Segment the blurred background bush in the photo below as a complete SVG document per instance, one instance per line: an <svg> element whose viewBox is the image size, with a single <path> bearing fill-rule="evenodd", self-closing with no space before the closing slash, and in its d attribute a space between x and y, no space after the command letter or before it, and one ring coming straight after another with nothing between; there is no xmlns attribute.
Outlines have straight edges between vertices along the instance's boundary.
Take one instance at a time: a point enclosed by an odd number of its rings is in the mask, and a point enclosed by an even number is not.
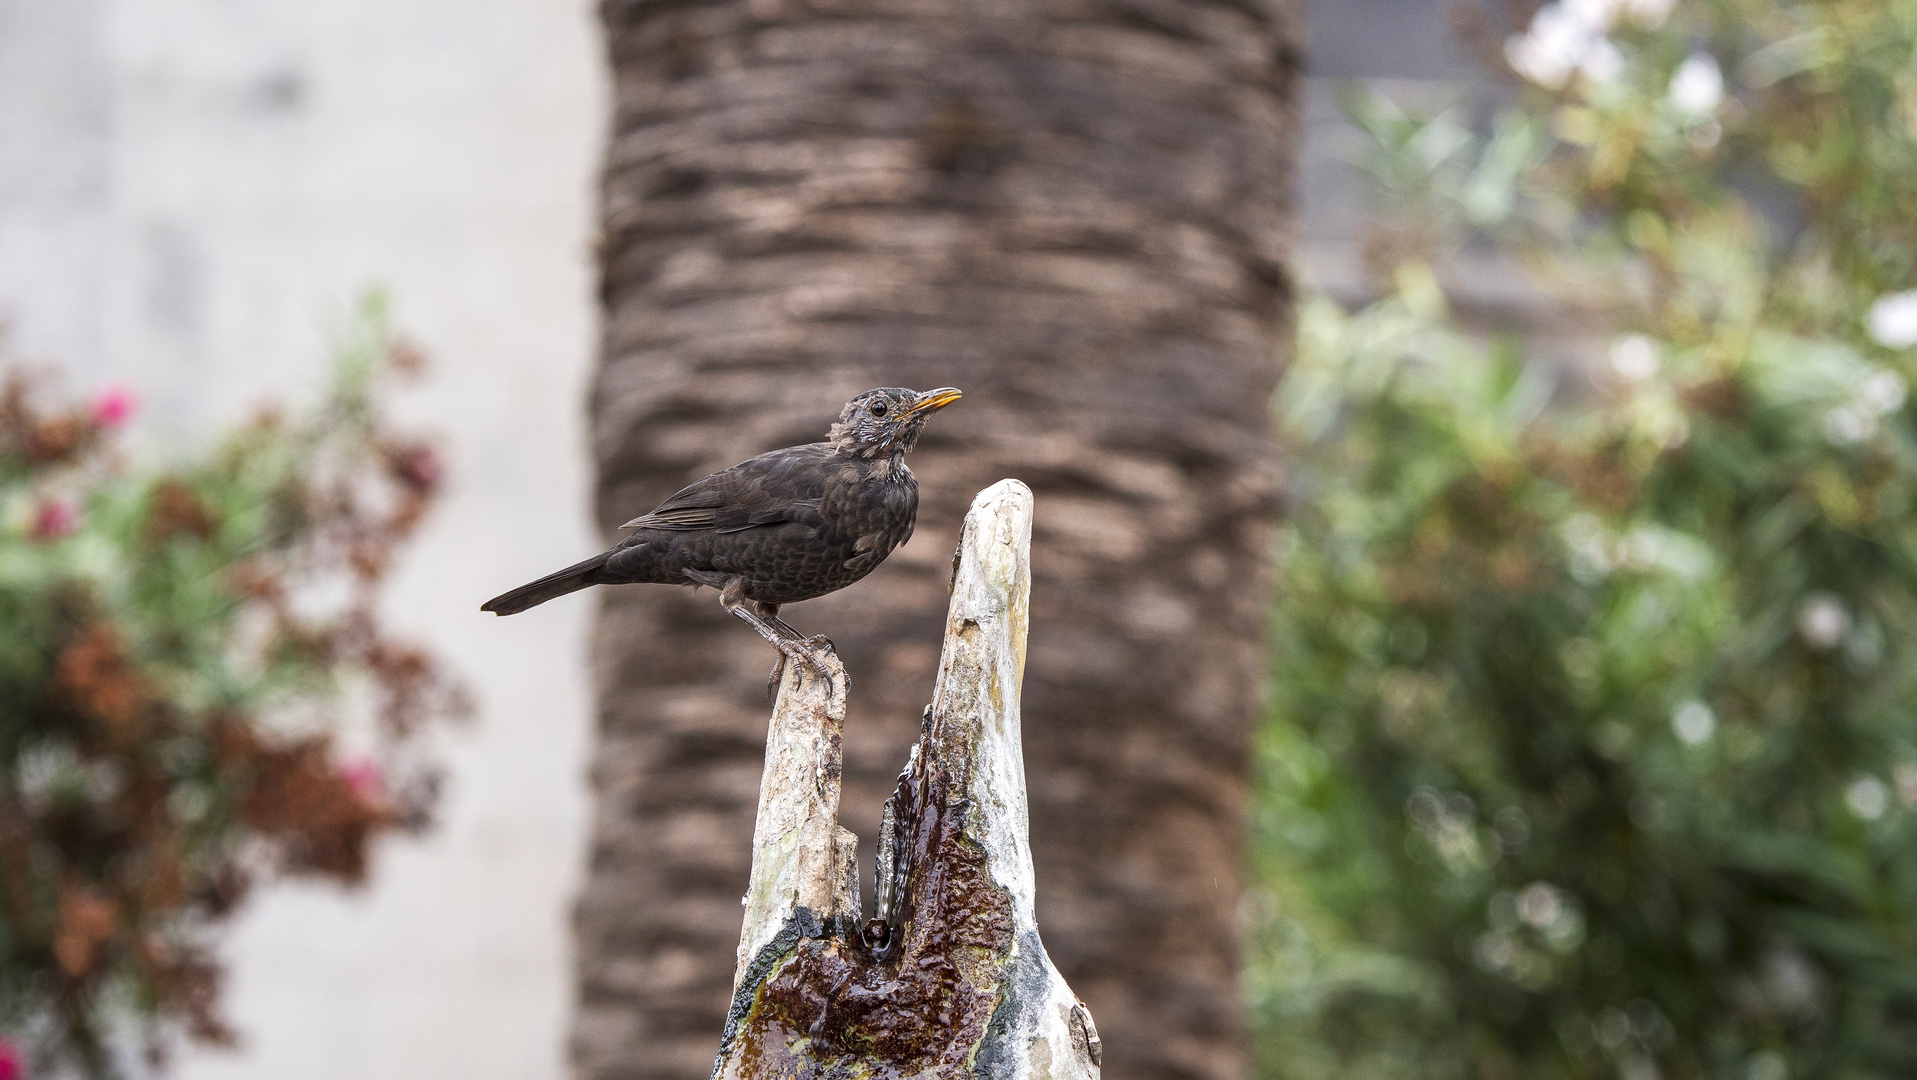
<svg viewBox="0 0 1917 1080"><path fill-rule="evenodd" d="M265 413L190 459L156 466L124 453L115 436L137 407L131 390L109 386L85 406L56 404L52 382L15 370L0 389L0 710L0 1028L10 1075L31 1059L36 1074L118 1075L129 1036L142 1035L149 1061L160 1063L175 1032L227 1043L215 930L258 877L297 874L360 882L377 833L424 824L438 779L416 748L425 726L465 711L464 696L426 652L384 631L375 604L398 547L420 524L441 482L440 456L429 444L392 430L375 391L421 364L417 351L389 336L376 303L341 351L331 392L299 414Z"/></svg>
<svg viewBox="0 0 1917 1080"><path fill-rule="evenodd" d="M1291 468L1274 647L1274 704L1261 736L1249 985L1261 1074L1285 1078L1890 1077L1917 1071L1917 727L1911 723L1917 614L1917 443L1905 407L1917 318L1917 195L1917 8L1900 0L1563 0L1480 39L1526 86L1488 119L1462 111L1422 116L1360 91L1345 106L1368 140L1354 158L1382 195L1364 250L1372 297L1352 310L1321 297L1301 309L1298 355L1277 399ZM1512 329L1449 307L1446 280L1487 260L1517 267L1585 343L1567 360Z"/></svg>

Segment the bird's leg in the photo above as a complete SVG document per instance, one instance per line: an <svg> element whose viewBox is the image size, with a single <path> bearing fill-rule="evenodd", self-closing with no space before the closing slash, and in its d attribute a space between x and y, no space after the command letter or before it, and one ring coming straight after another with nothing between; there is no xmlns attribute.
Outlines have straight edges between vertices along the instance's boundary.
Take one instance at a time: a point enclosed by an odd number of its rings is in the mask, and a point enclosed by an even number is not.
<svg viewBox="0 0 1917 1080"><path fill-rule="evenodd" d="M830 687L831 674L822 661L803 645L788 638L758 613L758 603L747 601L743 594L744 579L736 576L729 579L721 589L720 602L726 610L751 626L786 658L812 666Z"/></svg>
<svg viewBox="0 0 1917 1080"><path fill-rule="evenodd" d="M779 606L761 603L760 608L761 614L782 631L789 635L794 640L805 640L805 635L778 616Z"/></svg>
<svg viewBox="0 0 1917 1080"><path fill-rule="evenodd" d="M778 617L779 605L754 601L758 614L770 624L793 640L802 642L802 635ZM767 696L769 700L775 696L777 688L781 680L786 660L785 653L781 649L767 681Z"/></svg>
<svg viewBox="0 0 1917 1080"><path fill-rule="evenodd" d="M755 601L759 615L795 642L809 650L819 647L834 648L833 643L824 635L807 636L778 616L779 605ZM769 675L767 689L768 699L774 696L784 668L785 657L782 651Z"/></svg>

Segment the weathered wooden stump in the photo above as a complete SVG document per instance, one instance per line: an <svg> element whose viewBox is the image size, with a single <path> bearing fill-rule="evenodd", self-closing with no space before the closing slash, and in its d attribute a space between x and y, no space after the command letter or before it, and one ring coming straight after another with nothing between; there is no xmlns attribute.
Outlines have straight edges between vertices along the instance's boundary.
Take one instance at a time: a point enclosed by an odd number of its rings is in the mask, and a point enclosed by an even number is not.
<svg viewBox="0 0 1917 1080"><path fill-rule="evenodd" d="M921 735L884 810L875 872L876 916L861 920L854 835L838 826L845 675L834 657L832 685L788 663L771 723L733 1001L714 1071L715 1078L980 1077L1001 1080L1097 1080L1100 1046L1091 1017L1047 958L1037 930L1018 703L1026 649L1032 495L1021 482L1006 479L979 494L966 518L957 557L941 664Z"/></svg>

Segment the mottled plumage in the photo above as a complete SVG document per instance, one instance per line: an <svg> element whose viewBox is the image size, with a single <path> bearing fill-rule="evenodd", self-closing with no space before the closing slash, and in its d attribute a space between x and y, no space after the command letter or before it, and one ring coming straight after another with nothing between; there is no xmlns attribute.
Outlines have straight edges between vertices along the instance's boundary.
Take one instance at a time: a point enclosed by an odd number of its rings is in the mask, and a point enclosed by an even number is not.
<svg viewBox="0 0 1917 1080"><path fill-rule="evenodd" d="M821 667L805 648L810 642L777 617L779 606L824 595L860 580L912 535L918 503L917 483L903 459L916 442L927 416L960 397L952 387L921 393L899 387L867 390L847 404L823 442L772 451L706 477L679 491L656 509L625 524L634 531L611 550L489 600L481 609L506 616L591 585L641 583L708 585L720 589L722 604L790 657Z"/></svg>

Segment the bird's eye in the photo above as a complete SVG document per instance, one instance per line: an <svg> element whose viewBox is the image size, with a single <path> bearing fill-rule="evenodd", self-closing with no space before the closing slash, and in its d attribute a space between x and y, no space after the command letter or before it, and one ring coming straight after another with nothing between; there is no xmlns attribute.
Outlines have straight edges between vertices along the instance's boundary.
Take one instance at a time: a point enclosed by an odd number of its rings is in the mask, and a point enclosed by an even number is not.
<svg viewBox="0 0 1917 1080"><path fill-rule="evenodd" d="M887 404L883 402L878 402L871 406L871 411L874 416L884 416L888 408Z"/></svg>

